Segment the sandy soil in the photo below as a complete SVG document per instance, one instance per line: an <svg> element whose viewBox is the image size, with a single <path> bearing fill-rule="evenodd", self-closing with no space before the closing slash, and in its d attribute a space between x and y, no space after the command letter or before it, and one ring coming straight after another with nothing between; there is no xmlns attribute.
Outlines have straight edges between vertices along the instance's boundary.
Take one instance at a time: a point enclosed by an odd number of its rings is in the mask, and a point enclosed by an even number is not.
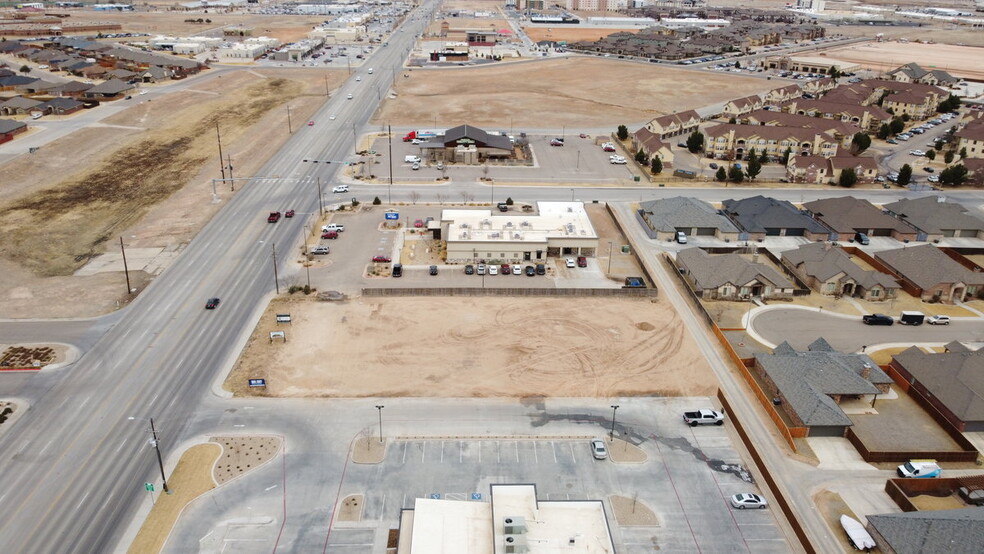
<svg viewBox="0 0 984 554"><path fill-rule="evenodd" d="M882 71L891 69L910 62L916 62L925 69L942 69L958 77L980 80L984 78L984 52L981 48L968 46L958 46L950 44L927 44L888 42L868 43L833 49L820 52L828 57L847 62L860 63L864 68Z"/></svg>
<svg viewBox="0 0 984 554"><path fill-rule="evenodd" d="M685 333L677 315L664 300L582 299L477 298L434 298L362 298L339 304L296 298L278 299L270 304L225 386L237 394L288 397L424 396L429 397L513 397L539 395L562 397L593 397L650 395L707 396L717 388L712 373L690 337ZM285 329L289 341L270 343L269 332L275 329L274 313L292 314L293 323ZM250 390L245 386L248 378L266 378L266 391Z"/></svg>
<svg viewBox="0 0 984 554"><path fill-rule="evenodd" d="M660 521L652 509L642 502L634 498L613 495L608 498L611 505L614 516L619 525L624 526L656 526L660 525Z"/></svg>
<svg viewBox="0 0 984 554"><path fill-rule="evenodd" d="M538 42L543 40L564 41L570 42L599 40L611 34L618 32L623 32L638 33L640 29L610 29L598 28L582 29L562 27L524 27L524 30L531 40Z"/></svg>
<svg viewBox="0 0 984 554"><path fill-rule="evenodd" d="M376 124L410 125L433 124L436 116L438 125L450 126L468 123L476 126L503 125L506 120L519 129L524 126L542 128L614 126L618 124L647 121L660 115L751 94L768 88L768 82L753 78L644 65L608 59L570 58L570 59L522 62L491 66L409 72L412 77L396 80L397 97L386 102L373 118ZM694 94L698 90L702 93L695 102Z"/></svg>
<svg viewBox="0 0 984 554"><path fill-rule="evenodd" d="M217 436L210 439L211 443L222 445L222 456L215 462L212 475L217 484L221 485L262 465L274 457L280 450L282 443L281 437L269 436Z"/></svg>
<svg viewBox="0 0 984 554"><path fill-rule="evenodd" d="M239 70L212 79L207 72L186 92L160 97L151 102L141 102L93 127L82 130L45 146L42 155L22 156L2 165L4 186L0 191L0 208L31 197L53 186L50 178L69 179L64 168L71 167L77 177L104 165L123 143L152 138L166 127L197 122L213 116L217 110L240 101L238 97L246 88L271 79L286 78L293 84L294 93L283 97L280 102L290 101L293 116L302 121L324 101L325 75L332 89L348 76L345 71L268 69ZM25 267L24 257L0 257L0 312L10 317L88 317L110 312L133 298L127 294L123 272L110 272L81 277L68 275L40 278ZM209 179L220 177L216 152L208 145L203 162L189 167L188 176L172 195L159 202L144 206L145 214L115 235L124 235L128 248L161 247L177 250L184 246L223 204L213 204L202 199L211 195ZM237 177L252 175L287 138L286 112L281 105L274 105L251 126L242 120L223 124L223 154L231 156ZM130 268L131 285L141 291L150 281L152 276ZM84 298L84 302L64 302L64 298ZM102 246L118 248L118 242ZM263 133L251 132L256 129L265 129Z"/></svg>
<svg viewBox="0 0 984 554"><path fill-rule="evenodd" d="M885 39L907 38L911 41L922 40L929 40L945 44L973 46L979 47L984 46L984 33L967 27L940 26L928 27L880 27L861 25L855 26L838 26L828 29L828 33L837 33L852 37L865 37L874 38L879 33L883 34Z"/></svg>
<svg viewBox="0 0 984 554"><path fill-rule="evenodd" d="M74 23L88 22L117 23L121 24L124 32L136 32L165 35L184 36L204 34L211 30L234 26L250 27L254 29L253 36L269 36L288 42L304 38L311 28L324 21L325 16L265 15L243 13L232 13L170 12L166 11L150 12L145 11L124 13L100 12L89 10L63 10L72 15L67 21ZM211 24L185 23L184 19L199 19L211 19ZM133 37L131 41L145 41L148 37ZM112 39L118 43L122 39ZM161 10L168 9L162 5Z"/></svg>
<svg viewBox="0 0 984 554"><path fill-rule="evenodd" d="M211 473L211 468L220 454L220 448L214 444L199 444L187 450L182 456L168 482L172 494L164 494L159 490L153 493L157 499L152 511L141 527L140 531L127 551L131 554L140 554L152 552L160 552L180 513L189 502L216 486Z"/></svg>

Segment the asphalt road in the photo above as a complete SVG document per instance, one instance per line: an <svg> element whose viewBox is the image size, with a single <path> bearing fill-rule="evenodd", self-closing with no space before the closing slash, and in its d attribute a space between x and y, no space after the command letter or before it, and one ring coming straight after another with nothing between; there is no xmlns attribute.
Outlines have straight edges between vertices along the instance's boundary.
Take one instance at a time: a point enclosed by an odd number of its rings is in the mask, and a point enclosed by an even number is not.
<svg viewBox="0 0 984 554"><path fill-rule="evenodd" d="M15 553L111 552L116 546L144 498L143 482L156 480L157 470L145 420L129 421L128 417L155 418L161 435L161 449L166 453L175 449L177 440L190 436L190 422L199 408L219 405L208 389L234 359L274 289L273 244L280 253L281 282L289 265L283 253L300 245L305 218L285 219L276 224L266 224L265 212L290 207L307 214L317 212L316 178L331 184L339 166L301 163L302 159L345 160L353 150L352 129L362 130L378 104L374 86L386 87L399 73L400 61L427 19L414 17L365 63L376 71L345 83L315 116L316 126L299 128L281 151L256 174L262 178L245 185L187 247L175 263L121 313L89 323L69 322L41 323L35 330L19 326L19 333L55 337L88 350L82 358L64 370L0 383L0 395L26 398L31 408L0 436L0 511L0 551ZM737 197L736 189L659 190L655 188L617 189L578 187L577 198L626 201L684 194L710 199ZM515 199L570 200L571 189L504 187ZM685 321L717 369L727 367L690 316ZM768 457L782 457L767 429L751 424L753 436ZM803 191L741 188L741 195L765 194L802 201ZM897 190L856 192L855 196L881 200L924 195ZM425 189L425 195L441 189L451 195L476 190L475 182L460 182ZM362 200L387 192L389 187L374 185L353 189ZM807 526L822 545L830 545L824 526L810 518ZM793 495L793 504L802 515L812 513L808 495ZM730 396L739 411L752 415L756 409L740 395ZM206 312L202 305L209 296L222 297L220 309ZM981 197L969 191L949 195L979 205ZM741 389L729 373L718 372L728 390ZM407 200L412 188L396 187L394 200ZM794 483L800 474L779 470L784 483ZM690 313L681 299L667 295L681 313ZM810 197L837 196L842 191L810 192ZM213 422L221 416L215 413L201 417ZM13 326L0 324L2 334Z"/></svg>

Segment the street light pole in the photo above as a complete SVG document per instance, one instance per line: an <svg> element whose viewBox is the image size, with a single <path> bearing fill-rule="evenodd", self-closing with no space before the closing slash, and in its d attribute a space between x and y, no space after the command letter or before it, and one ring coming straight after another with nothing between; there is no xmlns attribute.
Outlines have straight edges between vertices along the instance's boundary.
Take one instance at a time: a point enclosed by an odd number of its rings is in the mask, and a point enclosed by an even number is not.
<svg viewBox="0 0 984 554"><path fill-rule="evenodd" d="M291 116L290 111L290 106L286 106L287 112L287 116L288 128L289 134L292 134Z"/></svg>
<svg viewBox="0 0 984 554"><path fill-rule="evenodd" d="M381 443L383 442L382 437L382 427L381 410L386 406L382 405L375 405L375 407L378 411L379 417L379 442Z"/></svg>
<svg viewBox="0 0 984 554"><path fill-rule="evenodd" d="M608 240L609 244L608 269L607 272L610 276L611 271L612 251L613 242Z"/></svg>
<svg viewBox="0 0 984 554"><path fill-rule="evenodd" d="M163 484L163 488L164 492L170 494L166 479L162 458L162 455L159 446L159 442L157 433L153 418L149 418L150 425L152 434L152 438L151 442L155 449ZM138 419L130 415L128 419L132 421Z"/></svg>
<svg viewBox="0 0 984 554"><path fill-rule="evenodd" d="M617 409L621 406L619 405L612 405L610 406L613 410L612 422L610 434L610 443L614 440L615 421Z"/></svg>

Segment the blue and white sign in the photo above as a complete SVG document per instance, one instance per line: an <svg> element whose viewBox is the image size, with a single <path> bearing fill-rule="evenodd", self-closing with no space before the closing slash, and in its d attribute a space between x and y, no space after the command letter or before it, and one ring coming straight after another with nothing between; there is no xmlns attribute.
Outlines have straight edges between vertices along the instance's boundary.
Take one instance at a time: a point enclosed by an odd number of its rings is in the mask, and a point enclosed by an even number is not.
<svg viewBox="0 0 984 554"><path fill-rule="evenodd" d="M265 387L266 385L265 379L249 379L248 382L250 387Z"/></svg>
<svg viewBox="0 0 984 554"><path fill-rule="evenodd" d="M475 501L479 501L482 500L482 493L473 492L472 494L471 492L471 500Z"/></svg>
<svg viewBox="0 0 984 554"><path fill-rule="evenodd" d="M386 212L385 213L385 220L398 220L399 218L399 213L396 211L388 211Z"/></svg>
<svg viewBox="0 0 984 554"><path fill-rule="evenodd" d="M441 499L441 493L431 493L430 496L431 499Z"/></svg>

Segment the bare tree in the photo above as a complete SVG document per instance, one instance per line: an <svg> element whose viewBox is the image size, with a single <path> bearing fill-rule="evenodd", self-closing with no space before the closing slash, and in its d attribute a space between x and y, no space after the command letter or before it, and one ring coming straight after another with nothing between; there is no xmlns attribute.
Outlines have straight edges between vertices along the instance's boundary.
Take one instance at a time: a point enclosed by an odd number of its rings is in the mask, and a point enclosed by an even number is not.
<svg viewBox="0 0 984 554"><path fill-rule="evenodd" d="M419 199L420 199L421 195L418 191L414 190L410 192L410 197L411 201L414 206Z"/></svg>
<svg viewBox="0 0 984 554"><path fill-rule="evenodd" d="M460 193L463 203L467 203L473 201L475 196L471 193L467 191L461 191Z"/></svg>
<svg viewBox="0 0 984 554"><path fill-rule="evenodd" d="M440 204L443 205L448 198L448 195L444 193L439 192L436 196Z"/></svg>
<svg viewBox="0 0 984 554"><path fill-rule="evenodd" d="M485 163L482 170L483 174L483 179L488 180L489 171L489 167L487 163Z"/></svg>

